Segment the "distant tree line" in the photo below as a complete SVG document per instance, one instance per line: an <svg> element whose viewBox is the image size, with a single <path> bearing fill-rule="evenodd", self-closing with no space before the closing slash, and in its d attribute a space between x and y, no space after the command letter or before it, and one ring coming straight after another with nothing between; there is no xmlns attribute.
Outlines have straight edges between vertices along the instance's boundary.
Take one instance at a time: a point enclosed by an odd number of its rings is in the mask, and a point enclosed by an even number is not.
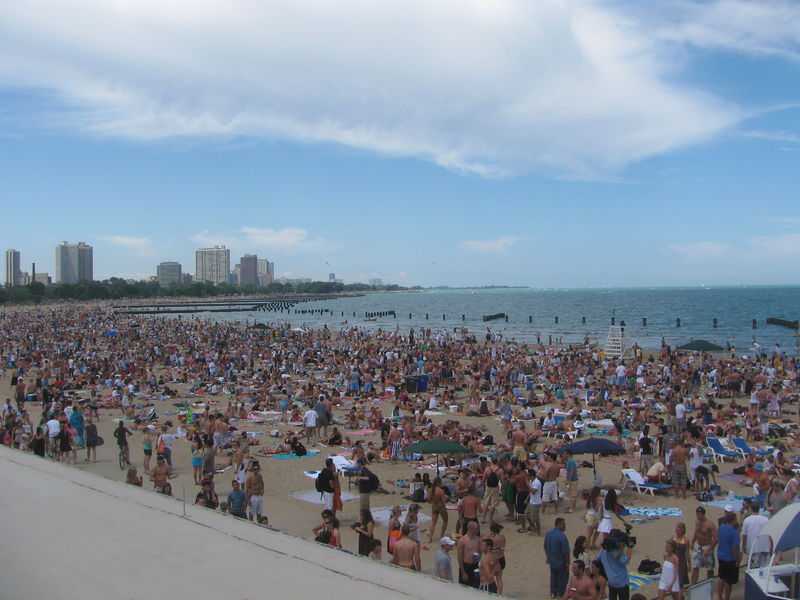
<svg viewBox="0 0 800 600"><path fill-rule="evenodd" d="M357 283L349 284L321 281L293 284L273 283L266 287L246 286L241 287L228 284L215 284L207 282L195 282L190 284L164 287L153 281L144 281L130 282L120 278L113 278L103 281L86 282L75 284L58 284L46 286L40 282L34 282L29 285L9 288L0 288L0 304L39 303L43 301L124 299L168 297L202 297L288 293L321 294L352 292L383 291L395 291L409 289L397 285L375 286Z"/></svg>

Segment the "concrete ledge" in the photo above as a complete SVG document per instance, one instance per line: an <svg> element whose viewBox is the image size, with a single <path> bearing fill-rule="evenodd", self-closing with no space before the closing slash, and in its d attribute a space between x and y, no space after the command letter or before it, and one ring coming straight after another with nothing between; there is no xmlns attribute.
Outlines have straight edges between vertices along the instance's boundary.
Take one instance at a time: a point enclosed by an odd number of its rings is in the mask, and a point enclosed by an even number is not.
<svg viewBox="0 0 800 600"><path fill-rule="evenodd" d="M0 446L0 512L3 521L0 560L3 570L3 598L49 598L87 600L112 598L190 600L206 599L252 600L278 594L291 598L327 600L331 597L436 598L441 600L486 597L473 590L396 568L253 525L216 512L189 505L184 502Z"/></svg>

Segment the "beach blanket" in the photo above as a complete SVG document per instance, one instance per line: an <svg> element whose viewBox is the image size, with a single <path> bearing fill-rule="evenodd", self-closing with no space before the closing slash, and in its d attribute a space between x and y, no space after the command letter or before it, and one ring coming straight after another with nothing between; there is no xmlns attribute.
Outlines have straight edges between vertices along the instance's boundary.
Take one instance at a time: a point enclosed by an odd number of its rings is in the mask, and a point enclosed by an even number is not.
<svg viewBox="0 0 800 600"><path fill-rule="evenodd" d="M660 575L645 575L636 573L638 574L629 574L629 584L631 590L638 590L642 587L655 584L659 581Z"/></svg>
<svg viewBox="0 0 800 600"><path fill-rule="evenodd" d="M297 460L301 459L315 456L319 455L319 450L310 449L305 456L298 456L293 453L281 453L272 455L271 458L279 460Z"/></svg>
<svg viewBox="0 0 800 600"><path fill-rule="evenodd" d="M299 491L290 493L289 497L312 504L323 506L324 504L320 493L315 490L309 490L307 491ZM342 502L346 502L358 499L359 498L358 494L353 494L349 492L343 491L341 493L341 498Z"/></svg>
<svg viewBox="0 0 800 600"><path fill-rule="evenodd" d="M743 500L739 498L732 499L727 499L704 502L703 504L721 509L722 510L727 505L731 505L734 509L735 512L740 512L743 507Z"/></svg>
<svg viewBox="0 0 800 600"><path fill-rule="evenodd" d="M680 518L683 514L681 508L667 507L627 507L626 510L629 515L652 518L657 517L676 517Z"/></svg>
<svg viewBox="0 0 800 600"><path fill-rule="evenodd" d="M385 527L388 526L391 516L391 507L378 507L372 509L372 514L375 522ZM418 521L420 524L429 522L431 521L431 517L419 511L418 516ZM405 521L407 514L408 505L401 505L402 512L401 517L401 522Z"/></svg>
<svg viewBox="0 0 800 600"><path fill-rule="evenodd" d="M373 429L364 428L366 429L352 430L348 430L344 431L344 436L368 436L377 433L377 431Z"/></svg>

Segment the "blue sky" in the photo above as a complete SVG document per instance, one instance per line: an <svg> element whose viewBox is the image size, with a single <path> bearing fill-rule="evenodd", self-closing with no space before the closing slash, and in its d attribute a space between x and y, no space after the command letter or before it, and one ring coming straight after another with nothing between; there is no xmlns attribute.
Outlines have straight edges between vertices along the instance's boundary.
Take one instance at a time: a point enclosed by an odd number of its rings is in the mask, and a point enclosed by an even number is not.
<svg viewBox="0 0 800 600"><path fill-rule="evenodd" d="M756 284L797 284L800 247L800 3L759 0L664 1L645 13L631 2L416 1L378 3L305 1L233 2L142 0L127 7L97 0L22 0L0 16L0 244L21 250L24 267L53 272L54 247L60 240L87 241L95 246L95 276L149 277L160 260L178 260L192 273L195 247L228 243L234 259L247 251L276 261L278 276L325 278L330 270L349 282L379 277L392 282L427 285L515 284L548 287Z"/></svg>

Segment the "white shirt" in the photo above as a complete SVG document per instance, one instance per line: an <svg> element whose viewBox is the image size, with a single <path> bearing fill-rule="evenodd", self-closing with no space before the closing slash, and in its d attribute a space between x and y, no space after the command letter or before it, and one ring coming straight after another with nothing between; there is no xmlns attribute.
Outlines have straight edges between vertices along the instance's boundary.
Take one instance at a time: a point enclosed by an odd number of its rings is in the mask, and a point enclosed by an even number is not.
<svg viewBox="0 0 800 600"><path fill-rule="evenodd" d="M538 477L534 477L530 484L529 505L542 505L542 484Z"/></svg>
<svg viewBox="0 0 800 600"><path fill-rule="evenodd" d="M686 410L685 406L682 402L675 405L675 414L677 419L681 420L685 418Z"/></svg>
<svg viewBox="0 0 800 600"><path fill-rule="evenodd" d="M303 420L305 427L316 427L317 421L318 416L316 411L310 408L304 415Z"/></svg>
<svg viewBox="0 0 800 600"><path fill-rule="evenodd" d="M765 536L759 539L760 532L768 521L768 517L758 514L753 514L744 519L742 526L742 536L746 537L747 546L745 550L748 554L752 552L770 552L770 547L769 539Z"/></svg>
<svg viewBox="0 0 800 600"><path fill-rule="evenodd" d="M619 365L616 369L616 376L619 377L625 377L626 375L626 369L623 365Z"/></svg>
<svg viewBox="0 0 800 600"><path fill-rule="evenodd" d="M48 429L48 434L50 438L55 437L59 434L61 429L60 426L60 422L56 419L52 419L47 421L46 425Z"/></svg>

